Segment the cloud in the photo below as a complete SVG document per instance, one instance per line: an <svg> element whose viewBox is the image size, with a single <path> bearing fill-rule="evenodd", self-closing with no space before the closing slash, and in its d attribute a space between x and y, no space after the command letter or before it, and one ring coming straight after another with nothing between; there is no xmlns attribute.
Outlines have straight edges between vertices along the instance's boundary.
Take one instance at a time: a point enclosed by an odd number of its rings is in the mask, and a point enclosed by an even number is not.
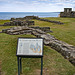
<svg viewBox="0 0 75 75"><path fill-rule="evenodd" d="M0 4L3 3L9 3L11 1L7 0L0 0Z"/></svg>
<svg viewBox="0 0 75 75"><path fill-rule="evenodd" d="M9 1L7 0L0 0L1 1Z"/></svg>
<svg viewBox="0 0 75 75"><path fill-rule="evenodd" d="M37 1L32 1L32 4L41 4Z"/></svg>
<svg viewBox="0 0 75 75"><path fill-rule="evenodd" d="M75 1L73 1L71 2L75 4Z"/></svg>
<svg viewBox="0 0 75 75"><path fill-rule="evenodd" d="M49 2L71 2L71 0L52 0Z"/></svg>
<svg viewBox="0 0 75 75"><path fill-rule="evenodd" d="M18 11L22 12L25 11L26 12L31 11L31 12L35 11L42 12L42 11L47 12L51 12L49 11L53 12L56 11L57 12L62 10L63 12L63 8L68 7L73 7L71 8L75 7L75 3L74 5L75 1L73 0L0 0L1 1L3 2L0 2L0 11L12 11L10 12L14 11Z"/></svg>
<svg viewBox="0 0 75 75"><path fill-rule="evenodd" d="M54 3L59 6L63 6L65 4L63 3Z"/></svg>
<svg viewBox="0 0 75 75"><path fill-rule="evenodd" d="M14 1L14 3L19 4L25 4L25 2L19 1Z"/></svg>
<svg viewBox="0 0 75 75"><path fill-rule="evenodd" d="M37 0L40 1L50 1L48 0Z"/></svg>

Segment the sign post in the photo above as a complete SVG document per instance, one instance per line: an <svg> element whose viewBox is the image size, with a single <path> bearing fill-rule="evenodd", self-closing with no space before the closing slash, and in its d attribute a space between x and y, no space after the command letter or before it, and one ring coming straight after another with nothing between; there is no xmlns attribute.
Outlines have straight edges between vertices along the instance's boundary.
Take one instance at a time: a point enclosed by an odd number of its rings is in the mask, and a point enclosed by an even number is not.
<svg viewBox="0 0 75 75"><path fill-rule="evenodd" d="M18 62L18 75L20 75L21 72L22 74L22 66L21 59L24 58L41 58L41 75L42 75L43 69L43 38L18 38L18 42L16 54Z"/></svg>

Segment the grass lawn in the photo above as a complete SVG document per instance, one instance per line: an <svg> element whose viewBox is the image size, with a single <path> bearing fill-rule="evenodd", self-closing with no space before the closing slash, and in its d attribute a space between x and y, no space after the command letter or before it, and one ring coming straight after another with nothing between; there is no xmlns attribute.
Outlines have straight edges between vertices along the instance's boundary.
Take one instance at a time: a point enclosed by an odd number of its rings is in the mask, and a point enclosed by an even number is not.
<svg viewBox="0 0 75 75"><path fill-rule="evenodd" d="M5 23L6 22L11 22L8 20L0 20L0 25Z"/></svg>
<svg viewBox="0 0 75 75"><path fill-rule="evenodd" d="M36 37L32 35L9 35L4 33L0 33L0 66L2 74L3 75L17 75L18 70L17 67L17 60L16 53L17 41L18 37ZM75 73L75 68L68 60L64 59L64 57L60 54L54 50L49 47L45 46L44 47L44 51L43 66L43 75L74 75ZM72 40L70 40L69 40L70 39L72 39L73 36L74 38L75 35L71 33L75 33L72 31L69 33L67 33L70 28L73 30L74 28L74 24L73 26L69 28L68 26L70 26L70 24L66 22L64 20L63 22L67 24L61 25L57 25L50 23L36 20L35 21L36 26L50 26L52 31L54 32L49 34L51 34L55 36L60 40L62 40L66 42L67 42L69 39L68 44L69 43L73 45L75 45L74 42L75 38ZM24 58L23 60L22 58L23 73L20 75L40 75L41 61L41 59L37 58L39 59L33 58ZM5 27L1 26L0 29L1 32L1 29L9 28L11 26L7 26ZM60 17L60 19L58 18L54 18L54 20L57 20L58 19L62 21ZM66 21L67 21L71 18L66 18ZM65 37L69 36L72 36L68 38ZM60 36L61 33L65 35L62 35ZM63 39L65 38L67 39L67 40L66 40ZM7 21L2 21L5 22ZM75 23L75 22L71 22L74 23ZM48 19L50 19L49 17ZM52 17L51 19L53 19ZM0 22L1 24L1 20ZM62 38L60 37L62 36ZM63 28L65 29L62 29ZM59 31L60 30L62 31Z"/></svg>
<svg viewBox="0 0 75 75"><path fill-rule="evenodd" d="M52 35L53 35L58 39L73 45L75 46L75 18L45 18L51 20L59 21L65 23L62 25L60 25L52 23L41 21L35 20L35 25L38 26L44 27L49 26L53 32L54 33L49 33Z"/></svg>

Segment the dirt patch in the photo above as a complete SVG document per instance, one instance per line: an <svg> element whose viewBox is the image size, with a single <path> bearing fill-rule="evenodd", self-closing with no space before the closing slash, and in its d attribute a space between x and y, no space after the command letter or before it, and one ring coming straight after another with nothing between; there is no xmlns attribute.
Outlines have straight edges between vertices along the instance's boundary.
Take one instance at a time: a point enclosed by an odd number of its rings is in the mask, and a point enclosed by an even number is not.
<svg viewBox="0 0 75 75"><path fill-rule="evenodd" d="M49 75L49 70L47 68L43 68L43 75ZM39 69L35 70L34 75L40 75L41 71L42 70Z"/></svg>
<svg viewBox="0 0 75 75"><path fill-rule="evenodd" d="M41 69L37 69L35 70L31 73L27 74L30 75L40 75L41 73ZM50 75L49 72L50 71L46 68L43 68L43 75ZM23 72L21 75L25 75ZM15 74L18 75L18 74L19 73Z"/></svg>
<svg viewBox="0 0 75 75"><path fill-rule="evenodd" d="M1 30L0 33L2 33Z"/></svg>

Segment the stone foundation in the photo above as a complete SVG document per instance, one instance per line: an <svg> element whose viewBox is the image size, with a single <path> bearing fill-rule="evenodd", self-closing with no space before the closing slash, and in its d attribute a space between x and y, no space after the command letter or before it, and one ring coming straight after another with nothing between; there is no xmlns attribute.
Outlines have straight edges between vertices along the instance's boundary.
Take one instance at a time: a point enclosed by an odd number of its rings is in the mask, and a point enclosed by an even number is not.
<svg viewBox="0 0 75 75"><path fill-rule="evenodd" d="M43 27L35 26L37 27L32 27L30 28L39 29L45 32L52 32L50 29L50 27Z"/></svg>
<svg viewBox="0 0 75 75"><path fill-rule="evenodd" d="M37 20L49 22L59 24L65 24L59 21L54 21L46 19L42 19L37 16L27 16L23 18L17 18L19 19L15 18L11 18L11 21L16 20L29 20L36 19Z"/></svg>
<svg viewBox="0 0 75 75"><path fill-rule="evenodd" d="M37 20L49 22L59 24L65 24L59 21L54 21L46 19L37 18Z"/></svg>
<svg viewBox="0 0 75 75"><path fill-rule="evenodd" d="M33 32L31 31L32 29L37 30L41 31L39 30L41 30L45 32L52 32L50 29L50 27L42 27L36 26L38 27L33 27L21 26L16 26L18 27L14 27L7 29L3 29L2 32L5 33L14 35L15 34L23 34L27 33L25 34Z"/></svg>
<svg viewBox="0 0 75 75"><path fill-rule="evenodd" d="M0 26L27 26L34 25L34 21L25 21L15 20L14 21L3 23L5 24L1 25Z"/></svg>

